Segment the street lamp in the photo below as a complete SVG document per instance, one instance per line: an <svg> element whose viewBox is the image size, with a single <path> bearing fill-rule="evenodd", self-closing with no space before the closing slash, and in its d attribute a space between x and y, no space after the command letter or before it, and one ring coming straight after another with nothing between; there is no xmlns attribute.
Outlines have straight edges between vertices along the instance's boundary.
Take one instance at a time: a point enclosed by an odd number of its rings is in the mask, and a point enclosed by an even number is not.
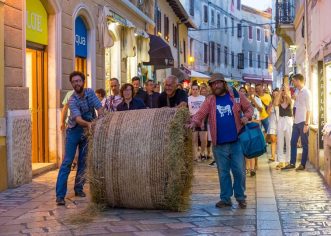
<svg viewBox="0 0 331 236"><path fill-rule="evenodd" d="M192 56L190 56L189 59L189 65L190 63L192 70L193 68L193 64L195 60L196 59Z"/></svg>

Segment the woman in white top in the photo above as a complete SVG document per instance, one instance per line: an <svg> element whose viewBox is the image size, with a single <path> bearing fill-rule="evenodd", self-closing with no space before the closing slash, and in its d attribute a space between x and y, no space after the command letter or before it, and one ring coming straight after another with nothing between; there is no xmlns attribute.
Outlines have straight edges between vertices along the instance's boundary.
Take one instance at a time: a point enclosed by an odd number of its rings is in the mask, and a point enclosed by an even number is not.
<svg viewBox="0 0 331 236"><path fill-rule="evenodd" d="M279 111L278 104L279 96L279 92L276 88L272 93L272 101L270 105L267 110L267 111L269 115L269 127L267 133L267 142L271 144L271 158L269 158L270 161L274 161L276 160L277 140L277 125L279 118Z"/></svg>
<svg viewBox="0 0 331 236"><path fill-rule="evenodd" d="M205 160L207 159L206 155L207 139L207 125L203 123L201 127L194 128L196 129L193 132L193 143L194 153L193 151L195 161L201 160ZM191 87L191 96L188 97L188 105L190 113L191 116L195 115L198 111L205 100L205 96L200 95L200 89L199 85L195 84L194 83ZM201 152L199 157L198 155L198 137L200 137L201 147Z"/></svg>

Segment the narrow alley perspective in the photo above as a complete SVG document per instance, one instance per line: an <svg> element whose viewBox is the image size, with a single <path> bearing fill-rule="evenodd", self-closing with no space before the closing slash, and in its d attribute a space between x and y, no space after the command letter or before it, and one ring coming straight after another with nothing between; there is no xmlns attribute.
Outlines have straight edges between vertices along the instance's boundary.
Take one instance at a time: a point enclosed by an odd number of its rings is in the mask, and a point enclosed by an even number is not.
<svg viewBox="0 0 331 236"><path fill-rule="evenodd" d="M292 236L331 235L331 23L331 0L0 0L0 236L21 235L56 235L179 236L183 235L266 236Z"/></svg>

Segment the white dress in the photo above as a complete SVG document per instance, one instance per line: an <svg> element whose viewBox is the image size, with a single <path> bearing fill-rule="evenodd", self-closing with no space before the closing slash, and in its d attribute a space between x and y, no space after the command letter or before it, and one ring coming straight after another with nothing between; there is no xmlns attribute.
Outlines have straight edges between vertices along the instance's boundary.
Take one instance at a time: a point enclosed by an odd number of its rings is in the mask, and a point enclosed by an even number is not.
<svg viewBox="0 0 331 236"><path fill-rule="evenodd" d="M267 134L276 135L277 135L277 128L279 117L279 107L277 106L273 106L273 109L272 107L271 112L269 116L269 126Z"/></svg>

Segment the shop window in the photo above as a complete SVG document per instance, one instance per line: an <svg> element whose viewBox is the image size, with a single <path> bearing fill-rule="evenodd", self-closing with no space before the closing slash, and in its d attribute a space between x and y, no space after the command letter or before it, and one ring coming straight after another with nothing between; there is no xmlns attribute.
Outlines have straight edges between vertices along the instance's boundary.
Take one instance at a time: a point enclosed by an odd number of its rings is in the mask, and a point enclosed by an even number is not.
<svg viewBox="0 0 331 236"><path fill-rule="evenodd" d="M257 41L260 42L261 40L261 29L259 28L256 29L257 31L256 30L257 34Z"/></svg>
<svg viewBox="0 0 331 236"><path fill-rule="evenodd" d="M184 58L184 62L185 64L187 60L186 55L186 42L187 41L183 40L183 48Z"/></svg>
<svg viewBox="0 0 331 236"><path fill-rule="evenodd" d="M249 67L253 67L253 56L252 51L249 51L248 55L249 63Z"/></svg>
<svg viewBox="0 0 331 236"><path fill-rule="evenodd" d="M217 64L220 65L221 63L221 45L219 44L217 44Z"/></svg>
<svg viewBox="0 0 331 236"><path fill-rule="evenodd" d="M215 13L214 9L211 9L211 24L214 25L215 25Z"/></svg>
<svg viewBox="0 0 331 236"><path fill-rule="evenodd" d="M237 37L240 38L242 37L242 28L240 23L238 23L237 26Z"/></svg>
<svg viewBox="0 0 331 236"><path fill-rule="evenodd" d="M170 39L169 32L169 19L165 14L164 16L164 38L168 43Z"/></svg>
<svg viewBox="0 0 331 236"><path fill-rule="evenodd" d="M252 30L253 32L252 26L249 26L248 29L248 38L251 39L253 38L253 35Z"/></svg>
<svg viewBox="0 0 331 236"><path fill-rule="evenodd" d="M221 26L221 16L219 12L217 14L217 28L220 28Z"/></svg>
<svg viewBox="0 0 331 236"><path fill-rule="evenodd" d="M238 62L238 67L236 68L240 69L244 69L244 53L239 53L237 54Z"/></svg>
<svg viewBox="0 0 331 236"><path fill-rule="evenodd" d="M157 23L156 21L157 29L157 34L160 35L162 34L162 21L161 17L162 18L160 9L157 9L157 13L156 11L157 17Z"/></svg>
<svg viewBox="0 0 331 236"><path fill-rule="evenodd" d="M208 44L206 43L204 43L204 63L207 64L208 62Z"/></svg>
<svg viewBox="0 0 331 236"><path fill-rule="evenodd" d="M178 38L177 35L177 26L173 24L173 45L176 49L177 47Z"/></svg>
<svg viewBox="0 0 331 236"><path fill-rule="evenodd" d="M189 6L189 12L191 16L194 16L194 10L195 0L190 0L190 5L189 3L190 8Z"/></svg>
<svg viewBox="0 0 331 236"><path fill-rule="evenodd" d="M214 65L215 61L215 42L210 42L210 49L211 53L210 51L211 59L211 63L213 63Z"/></svg>
<svg viewBox="0 0 331 236"><path fill-rule="evenodd" d="M231 35L234 36L234 18L231 18Z"/></svg>
<svg viewBox="0 0 331 236"><path fill-rule="evenodd" d="M204 14L204 22L207 23L208 23L208 6L206 5L203 6L204 12L203 10Z"/></svg>
<svg viewBox="0 0 331 236"><path fill-rule="evenodd" d="M264 30L264 40L267 44L269 41L269 31L268 30Z"/></svg>
<svg viewBox="0 0 331 236"><path fill-rule="evenodd" d="M234 53L232 50L231 55L231 67L234 68L235 61L234 58Z"/></svg>

